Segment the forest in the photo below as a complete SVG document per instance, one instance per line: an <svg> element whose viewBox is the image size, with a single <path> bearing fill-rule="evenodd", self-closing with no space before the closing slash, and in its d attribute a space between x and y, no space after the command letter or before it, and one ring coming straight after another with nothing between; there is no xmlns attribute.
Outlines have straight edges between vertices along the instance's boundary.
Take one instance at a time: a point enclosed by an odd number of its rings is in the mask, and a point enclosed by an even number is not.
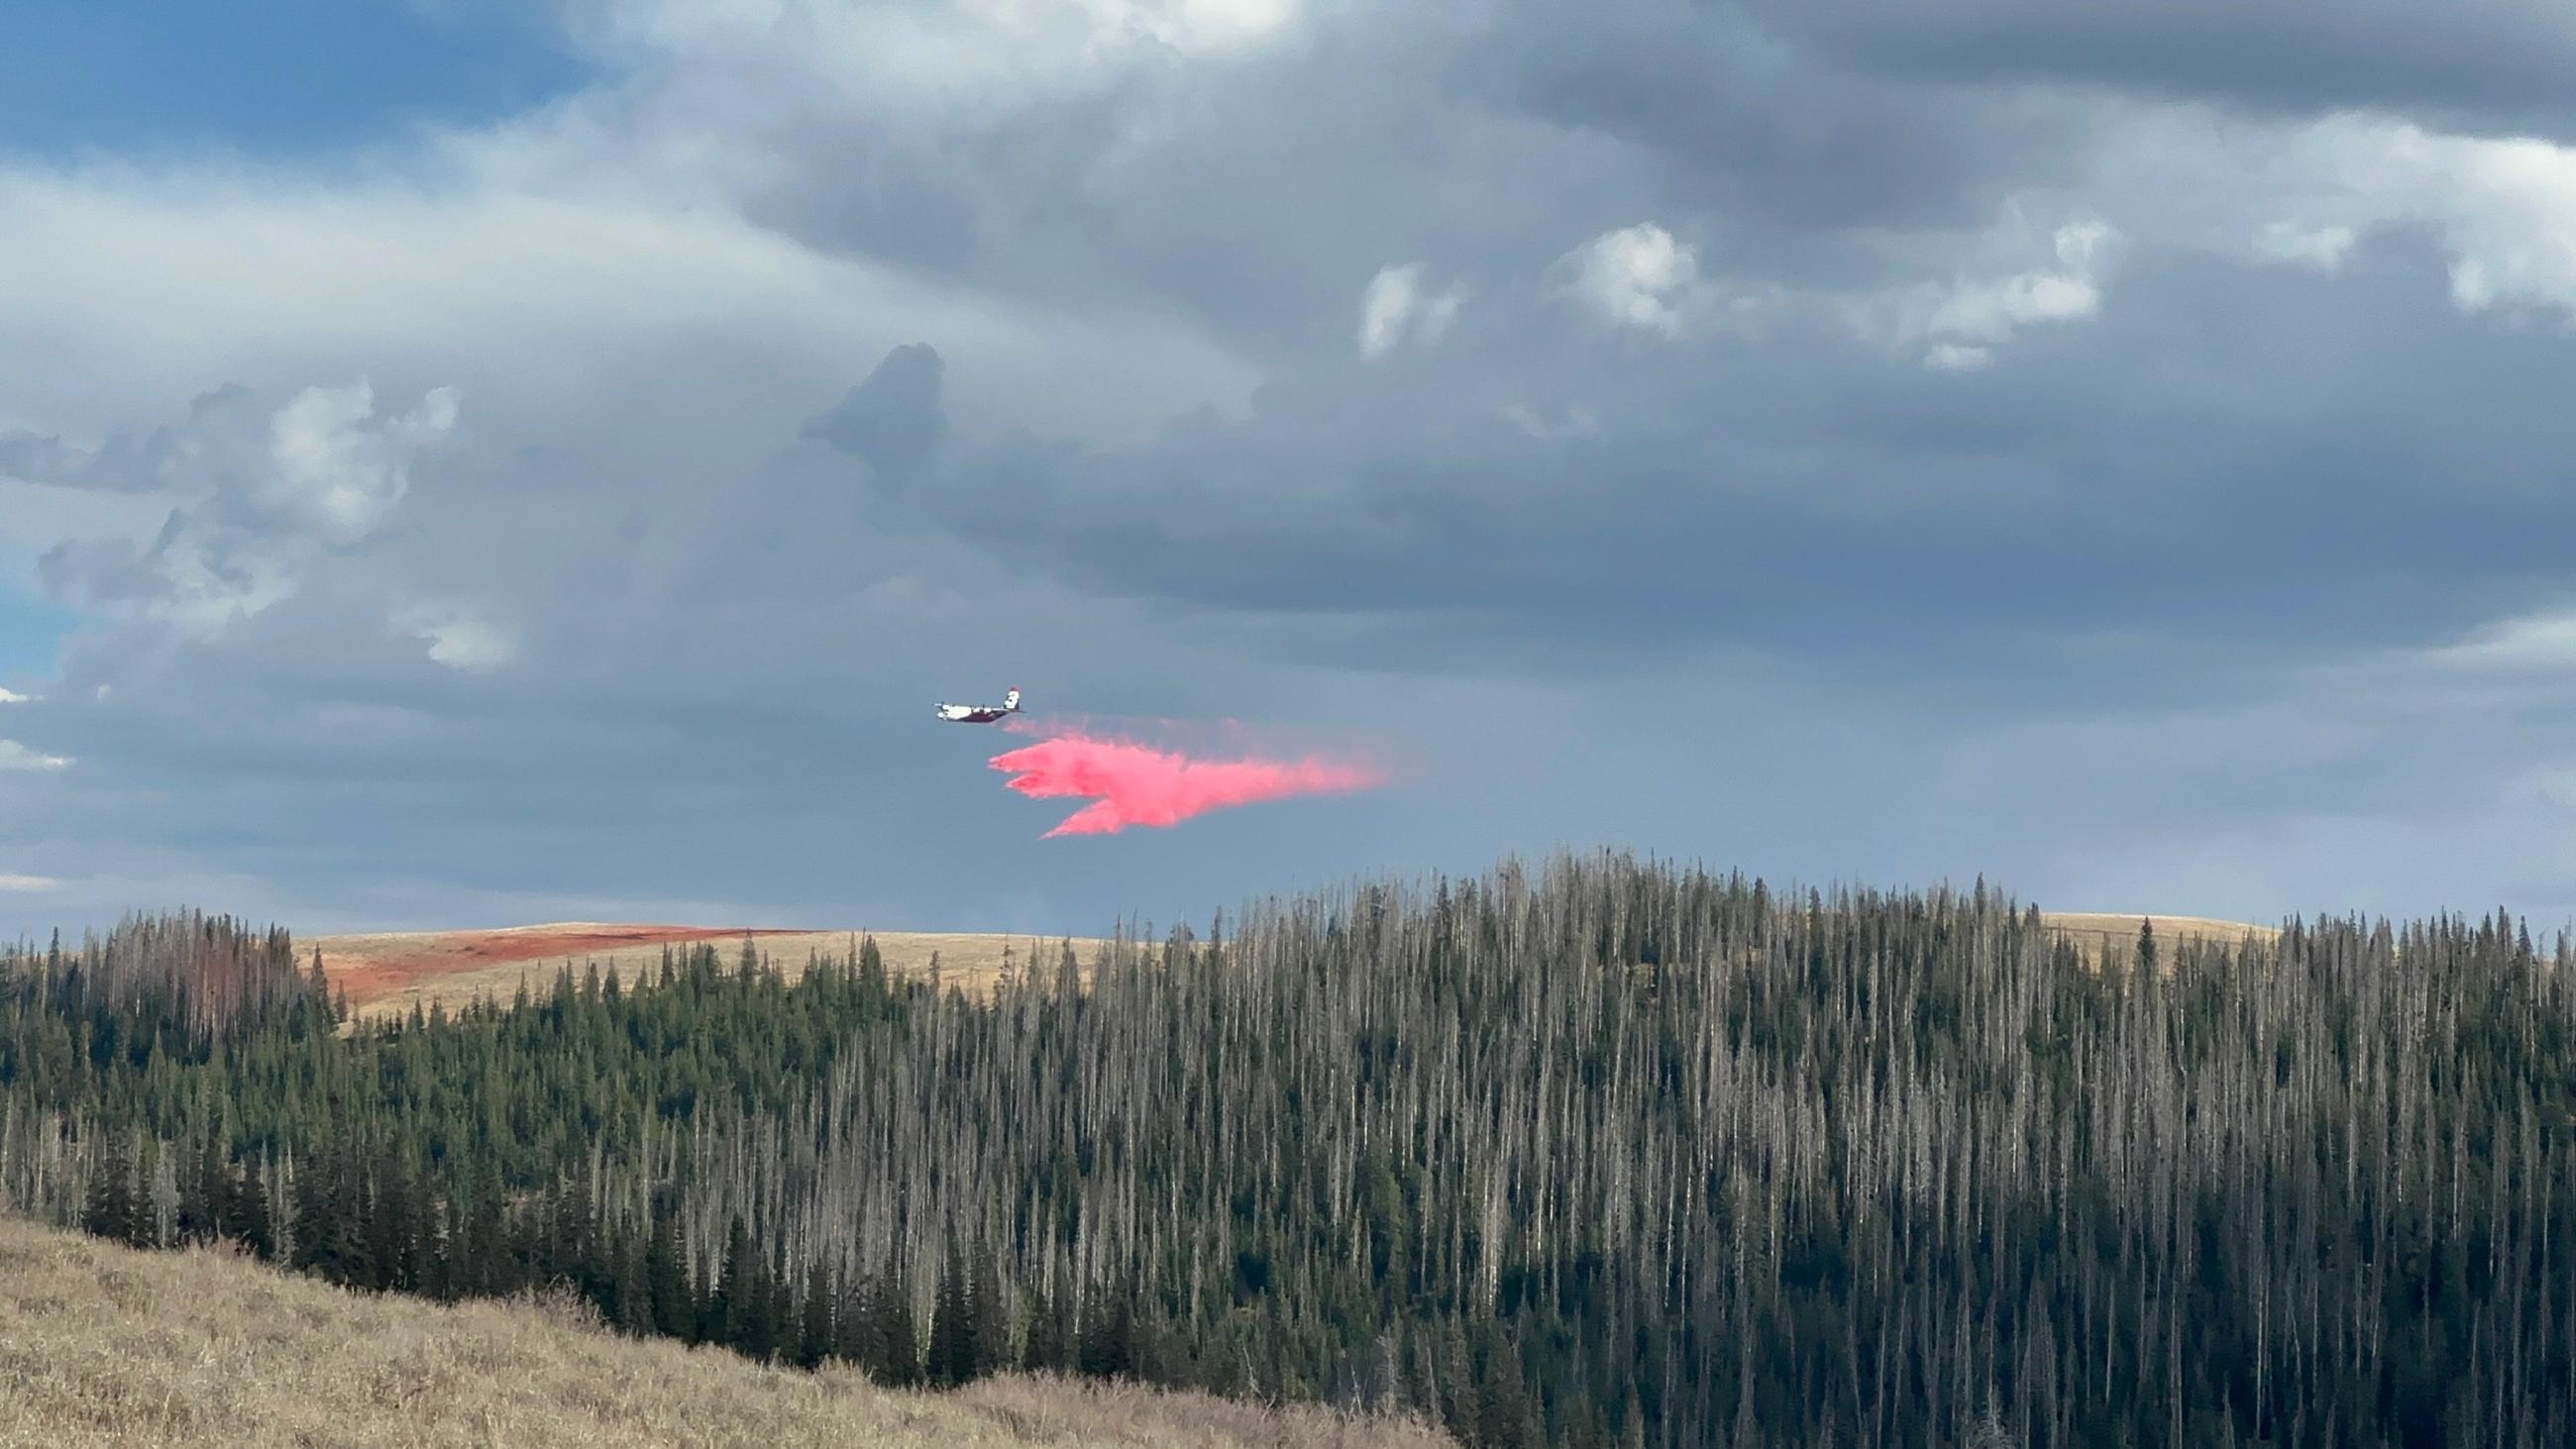
<svg viewBox="0 0 2576 1449"><path fill-rule="evenodd" d="M752 949L671 951L645 980L565 966L541 989L458 1013L354 1024L286 933L188 909L130 917L105 934L0 953L0 1207L146 1247L224 1239L333 1282L444 1298L571 1290L617 1326L801 1364L852 1360L883 1381L953 1385L1014 1365L1272 1398L1420 1409L1469 1445L2563 1445L2576 1443L2576 944L2496 914L2395 924L2321 917L2242 944L2157 941L2084 953L1996 889L1821 893L1604 852L1255 902L1234 919L1025 962L983 999L889 974L869 942L790 974Z"/></svg>

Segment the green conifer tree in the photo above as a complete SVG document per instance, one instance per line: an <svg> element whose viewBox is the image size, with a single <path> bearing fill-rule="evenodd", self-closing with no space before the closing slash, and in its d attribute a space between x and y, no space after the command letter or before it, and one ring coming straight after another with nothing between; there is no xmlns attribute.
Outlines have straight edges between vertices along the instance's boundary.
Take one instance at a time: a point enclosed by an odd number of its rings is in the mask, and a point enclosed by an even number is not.
<svg viewBox="0 0 2576 1449"><path fill-rule="evenodd" d="M847 1273L838 1284L831 1358L873 1372L883 1361L882 1347L878 1339L876 1308L865 1280L856 1273Z"/></svg>
<svg viewBox="0 0 2576 1449"><path fill-rule="evenodd" d="M808 1266L800 1294L800 1327L794 1359L801 1367L814 1368L831 1354L835 1339L835 1295L820 1262Z"/></svg>
<svg viewBox="0 0 2576 1449"><path fill-rule="evenodd" d="M650 1232L644 1256L643 1270L651 1320L657 1331L667 1335L695 1340L699 1306L692 1299L686 1275L675 1207L664 1205L653 1211Z"/></svg>
<svg viewBox="0 0 2576 1449"><path fill-rule="evenodd" d="M1064 1350L1057 1320L1056 1300L1040 1288L1032 1293L1019 1366L1023 1371L1037 1373L1057 1371L1064 1367Z"/></svg>
<svg viewBox="0 0 2576 1449"><path fill-rule="evenodd" d="M131 1159L124 1132L109 1130L103 1133L102 1148L94 1160L82 1220L83 1231L113 1242L130 1243L136 1238L138 1214Z"/></svg>
<svg viewBox="0 0 2576 1449"><path fill-rule="evenodd" d="M928 1377L934 1387L955 1388L975 1378L978 1334L967 1276L953 1242L944 1258L937 1289L926 1363Z"/></svg>
<svg viewBox="0 0 2576 1449"><path fill-rule="evenodd" d="M899 1274L891 1274L877 1285L875 1293L878 1327L875 1337L880 1356L873 1377L893 1387L912 1387L922 1382L922 1359L916 1319L910 1299Z"/></svg>

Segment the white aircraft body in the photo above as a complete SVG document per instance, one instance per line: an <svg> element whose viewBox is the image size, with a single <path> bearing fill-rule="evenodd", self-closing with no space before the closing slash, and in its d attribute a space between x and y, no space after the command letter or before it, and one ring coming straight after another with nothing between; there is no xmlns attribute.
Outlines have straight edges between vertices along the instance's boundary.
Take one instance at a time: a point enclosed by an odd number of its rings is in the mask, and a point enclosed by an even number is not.
<svg viewBox="0 0 2576 1449"><path fill-rule="evenodd" d="M991 723L1020 710L1021 692L1016 686L1007 691L1002 704L998 706L977 706L940 703L937 707L938 718L944 721L970 723Z"/></svg>

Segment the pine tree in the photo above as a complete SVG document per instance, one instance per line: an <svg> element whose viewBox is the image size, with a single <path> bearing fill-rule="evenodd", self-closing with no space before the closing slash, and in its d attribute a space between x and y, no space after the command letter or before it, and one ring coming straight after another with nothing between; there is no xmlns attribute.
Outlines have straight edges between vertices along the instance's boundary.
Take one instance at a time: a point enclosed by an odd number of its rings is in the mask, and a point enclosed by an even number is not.
<svg viewBox="0 0 2576 1449"><path fill-rule="evenodd" d="M1478 1387L1474 1443L1494 1449L1539 1449L1541 1438L1522 1370L1520 1353L1505 1330L1492 1332L1485 1371Z"/></svg>
<svg viewBox="0 0 2576 1449"><path fill-rule="evenodd" d="M133 1243L138 1235L138 1211L132 1178L133 1166L123 1132L110 1131L103 1134L102 1150L93 1164L88 1195L82 1217L83 1231L112 1242Z"/></svg>
<svg viewBox="0 0 2576 1449"><path fill-rule="evenodd" d="M1084 1306L1077 1353L1079 1369L1084 1375L1097 1378L1123 1378L1133 1372L1132 1350L1134 1322L1132 1301L1127 1291L1104 1287L1090 1295Z"/></svg>
<svg viewBox="0 0 2576 1449"><path fill-rule="evenodd" d="M875 1294L878 1326L874 1336L879 1357L872 1377L892 1387L912 1387L922 1382L923 1369L915 1315L899 1275L891 1275L880 1283Z"/></svg>
<svg viewBox="0 0 2576 1449"><path fill-rule="evenodd" d="M630 1229L616 1233L616 1291L612 1320L621 1332L636 1337L651 1336L660 1331L656 1298L648 1277L646 1244Z"/></svg>
<svg viewBox="0 0 2576 1449"><path fill-rule="evenodd" d="M874 1373L884 1362L884 1355L877 1335L878 1325L875 1306L865 1281L855 1273L845 1275L837 1287L832 1358Z"/></svg>
<svg viewBox="0 0 2576 1449"><path fill-rule="evenodd" d="M133 1246L155 1248L176 1243L177 1218L182 1192L180 1172L174 1145L155 1139L146 1143L147 1170L142 1174L143 1191L137 1205L137 1231Z"/></svg>
<svg viewBox="0 0 2576 1449"><path fill-rule="evenodd" d="M485 1179L472 1186L467 1229L462 1238L467 1252L450 1275L459 1297L505 1297L519 1290L526 1280L502 1202L498 1183Z"/></svg>
<svg viewBox="0 0 2576 1449"><path fill-rule="evenodd" d="M416 1179L414 1200L417 1213L412 1238L412 1256L409 1271L415 1286L413 1290L443 1302L453 1301L458 1295L452 1276L457 1245L453 1229L452 1205L434 1196L431 1184L426 1179Z"/></svg>
<svg viewBox="0 0 2576 1449"><path fill-rule="evenodd" d="M835 1340L834 1293L818 1261L806 1271L801 1298L801 1326L795 1361L806 1369L816 1367L832 1353Z"/></svg>
<svg viewBox="0 0 2576 1449"><path fill-rule="evenodd" d="M361 1211L348 1179L346 1147L335 1140L317 1145L296 1167L291 1180L294 1252L291 1266L337 1284L348 1284L359 1263L354 1233Z"/></svg>
<svg viewBox="0 0 2576 1449"><path fill-rule="evenodd" d="M755 1241L749 1289L743 1297L744 1331L737 1348L747 1356L764 1361L777 1359L784 1348L792 1348L789 1283L770 1254L759 1252Z"/></svg>
<svg viewBox="0 0 2576 1449"><path fill-rule="evenodd" d="M1029 1314L1019 1366L1023 1371L1035 1373L1056 1371L1065 1367L1065 1350L1057 1315L1058 1300L1041 1289L1034 1292L1029 1301Z"/></svg>
<svg viewBox="0 0 2576 1449"><path fill-rule="evenodd" d="M190 1170L182 1179L177 1228L180 1242L193 1244L211 1241L220 1235L227 1191L215 1136L210 1132L201 1138Z"/></svg>
<svg viewBox="0 0 2576 1449"><path fill-rule="evenodd" d="M1445 1319L1436 1330L1433 1369L1441 1418L1451 1434L1463 1443L1474 1443L1482 1427L1476 1377L1464 1330L1455 1318Z"/></svg>
<svg viewBox="0 0 2576 1449"><path fill-rule="evenodd" d="M1013 1362L1008 1315L995 1262L989 1252L978 1250L971 1270L968 1299L973 1339L969 1378L979 1378L1008 1368Z"/></svg>
<svg viewBox="0 0 2576 1449"><path fill-rule="evenodd" d="M369 1203L366 1280L370 1286L392 1289L411 1289L418 1286L413 1274L416 1264L415 1209L408 1177L397 1154L387 1152L377 1160L372 1193L365 1194Z"/></svg>
<svg viewBox="0 0 2576 1449"><path fill-rule="evenodd" d="M977 1377L977 1329L972 1296L956 1248L952 1243L943 1262L934 1309L926 1367L930 1382L937 1388L955 1388Z"/></svg>
<svg viewBox="0 0 2576 1449"><path fill-rule="evenodd" d="M705 1336L751 1358L767 1358L775 1347L767 1260L755 1247L743 1220L738 1214L729 1220L721 1281L707 1302L714 1322Z"/></svg>
<svg viewBox="0 0 2576 1449"><path fill-rule="evenodd" d="M1053 991L1054 1003L1060 1012L1070 1013L1077 1009L1080 1001L1080 975L1078 959L1070 940L1061 942L1057 958Z"/></svg>
<svg viewBox="0 0 2576 1449"><path fill-rule="evenodd" d="M651 1323L662 1334L697 1341L698 1305L692 1300L683 1263L675 1209L662 1207L653 1212L649 1238L644 1254L643 1273Z"/></svg>
<svg viewBox="0 0 2576 1449"><path fill-rule="evenodd" d="M244 1162L233 1193L230 1231L248 1246L262 1260L273 1261L279 1256L267 1176L255 1162Z"/></svg>

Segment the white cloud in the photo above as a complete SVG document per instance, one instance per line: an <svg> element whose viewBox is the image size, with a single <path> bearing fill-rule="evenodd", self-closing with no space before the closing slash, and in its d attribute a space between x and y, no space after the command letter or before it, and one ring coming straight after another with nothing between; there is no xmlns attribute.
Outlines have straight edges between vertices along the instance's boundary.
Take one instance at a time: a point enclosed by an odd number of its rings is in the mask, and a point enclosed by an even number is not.
<svg viewBox="0 0 2576 1449"><path fill-rule="evenodd" d="M0 874L0 893L27 894L45 893L60 889L64 883L54 878L29 874Z"/></svg>
<svg viewBox="0 0 2576 1449"><path fill-rule="evenodd" d="M162 494L167 508L149 536L85 536L61 540L40 562L40 577L59 598L85 608L167 622L189 634L209 638L292 597L323 552L359 543L378 531L409 490L414 462L453 430L458 408L454 389L432 388L410 412L380 412L371 385L364 378L344 387L307 387L271 413L247 389L229 388L200 398L185 422L154 431L143 445L121 438L94 453L62 449L58 467L97 486Z"/></svg>
<svg viewBox="0 0 2576 1449"><path fill-rule="evenodd" d="M0 770L31 771L60 771L75 762L67 757L40 754L15 741L0 737Z"/></svg>
<svg viewBox="0 0 2576 1449"><path fill-rule="evenodd" d="M0 687L0 704L12 704L29 702L29 696L17 693L4 687Z"/></svg>
<svg viewBox="0 0 2576 1449"><path fill-rule="evenodd" d="M1642 223L1602 234L1559 259L1574 274L1565 289L1606 322L1673 338L1682 332L1692 290L1699 284L1695 249L1654 223Z"/></svg>
<svg viewBox="0 0 2576 1449"><path fill-rule="evenodd" d="M2098 311L2100 292L2088 277L2036 270L1987 283L1962 285L1943 301L1930 318L1929 327L1935 334L1984 344L2006 340L2022 327L2038 323L2071 321L2091 317Z"/></svg>
<svg viewBox="0 0 2576 1449"><path fill-rule="evenodd" d="M1785 300L1777 289L1740 287L1701 275L1695 247L1648 221L1602 234L1561 256L1554 265L1557 294L1571 299L1604 323L1676 340L1691 334L1750 326Z"/></svg>
<svg viewBox="0 0 2576 1449"><path fill-rule="evenodd" d="M827 85L859 104L932 101L950 104L980 96L1015 105L1021 98L1096 86L1135 66L1167 57L1206 62L1255 52L1293 32L1301 15L1300 0L951 0L944 4L852 3L848 0L646 0L576 0L577 33L614 59L690 66L785 70Z"/></svg>
<svg viewBox="0 0 2576 1449"><path fill-rule="evenodd" d="M2471 313L2551 312L2576 328L2576 148L2543 139L2442 133L2387 116L2355 113L2290 127L2206 132L2199 144L2168 147L2157 169L2135 173L2121 159L2107 166L2104 181L2129 192L2149 191L2168 198L2182 220L2164 224L2179 237L2248 249L2255 257L2337 270L2360 239L2375 229L2408 224L2432 232L2447 253L2450 296L2458 308ZM2252 221L2286 212L2297 220Z"/></svg>
<svg viewBox="0 0 2576 1449"><path fill-rule="evenodd" d="M1498 410L1502 417L1532 437L1549 440L1588 435L1599 430L1598 418L1589 407L1578 404L1567 407L1562 422L1550 423L1534 409L1520 402L1510 402Z"/></svg>
<svg viewBox="0 0 2576 1449"><path fill-rule="evenodd" d="M102 435L231 380L276 395L320 378L372 373L387 391L462 383L480 429L497 436L552 438L623 403L625 424L659 453L752 434L785 437L898 342L932 338L951 366L949 408L961 429L1016 425L1096 444L1134 443L1195 408L1242 409L1262 372L1195 324L1161 310L993 294L869 258L809 247L744 219L705 185L663 179L701 164L692 159L657 169L637 160L643 136L543 143L510 133L480 138L454 164L469 180L448 186L321 185L299 178L60 176L0 170L0 311L15 345L0 350L0 395L52 433ZM511 161L534 148L549 161Z"/></svg>
<svg viewBox="0 0 2576 1449"><path fill-rule="evenodd" d="M409 463L418 451L448 436L457 420L457 393L453 387L432 388L411 413L378 420L371 383L362 378L343 388L309 387L274 414L271 425L270 464L253 479L248 497L257 507L294 520L333 543L353 542L373 532L409 490Z"/></svg>
<svg viewBox="0 0 2576 1449"><path fill-rule="evenodd" d="M403 611L397 618L398 627L429 644L427 655L434 661L460 671L487 670L505 665L518 658L519 642L515 631L502 624L441 608L421 607Z"/></svg>
<svg viewBox="0 0 2576 1449"><path fill-rule="evenodd" d="M1986 367L2031 329L2077 325L2100 314L2119 254L2131 244L2211 249L2249 259L2338 273L2373 229L2406 223L2430 229L2447 251L2451 300L2471 313L2547 313L2576 332L2576 147L2536 138L2444 134L2390 118L2358 114L2295 125L2219 125L2196 106L2158 104L2132 108L2122 124L2111 126L2091 177L2048 202L2059 218L2044 231L2023 219L2039 194L2015 198L2000 223L1960 237L1902 233L1885 239L1887 284L1850 289L1727 293L1705 274L1697 249L1660 225L1644 223L1605 233L1561 258L1562 291L1605 322L1670 339L1701 329L1708 319L1788 305L1943 371ZM2137 235L2097 214L2110 203L2129 208Z"/></svg>
<svg viewBox="0 0 2576 1449"><path fill-rule="evenodd" d="M2338 270L2357 238L2357 232L2350 226L2309 226L2277 220L2265 224L2252 242L2256 253L2266 259L2308 266L2328 272Z"/></svg>
<svg viewBox="0 0 2576 1449"><path fill-rule="evenodd" d="M2430 660L2439 665L2478 670L2576 671L2576 613L2532 615L2501 621L2456 644L2429 651Z"/></svg>
<svg viewBox="0 0 2576 1449"><path fill-rule="evenodd" d="M1298 16L1298 0L1077 0L1079 7L1090 15L1098 35L1151 40L1186 53L1226 52L1247 47L1277 35ZM1018 5L984 0L985 7L1007 11L1017 9Z"/></svg>
<svg viewBox="0 0 2576 1449"><path fill-rule="evenodd" d="M2538 139L2434 136L2403 126L2388 139L2392 164L2412 172L2453 247L2452 296L2459 306L2470 311L2502 310L2518 305L2551 308L2576 323L2576 150Z"/></svg>
<svg viewBox="0 0 2576 1449"><path fill-rule="evenodd" d="M2510 782L2506 791L2508 802L2536 802L2576 813L2576 768L2565 766L2548 766L2529 771Z"/></svg>
<svg viewBox="0 0 2576 1449"><path fill-rule="evenodd" d="M1996 350L2029 327L2085 320L2097 314L2101 299L2099 275L2110 249L2122 239L2120 233L2101 220L2088 218L2059 225L2048 238L2052 263L1993 275L1893 287L1842 304L1843 315L1857 334L1903 349L1920 349L1924 365L1941 370L1965 370L1989 366Z"/></svg>
<svg viewBox="0 0 2576 1449"><path fill-rule="evenodd" d="M2076 322L2098 314L2108 256L2124 239L2119 231L2097 218L2083 217L2056 226L2046 237L2047 261L2011 267L2007 259L2017 250L2026 257L2032 241L2016 222L1966 239L1963 248L1980 261L1945 281L1900 281L1862 292L1796 291L1776 285L1742 285L1703 277L1695 248L1650 222L1603 234L1558 259L1558 294L1572 298L1603 322L1671 339L1753 323L1765 317L1795 312L1828 321L1869 342L1916 353L1928 368L1958 371L1988 367L1999 349L2029 327ZM1924 269L1916 253L1963 249L1959 241L1907 236L1889 268L1900 276Z"/></svg>
<svg viewBox="0 0 2576 1449"><path fill-rule="evenodd" d="M1466 298L1465 284L1459 281L1436 293L1426 293L1423 286L1424 268L1419 262L1383 267L1372 279L1363 294L1358 342L1361 357L1374 362L1408 341L1425 349L1436 346L1452 325Z"/></svg>

